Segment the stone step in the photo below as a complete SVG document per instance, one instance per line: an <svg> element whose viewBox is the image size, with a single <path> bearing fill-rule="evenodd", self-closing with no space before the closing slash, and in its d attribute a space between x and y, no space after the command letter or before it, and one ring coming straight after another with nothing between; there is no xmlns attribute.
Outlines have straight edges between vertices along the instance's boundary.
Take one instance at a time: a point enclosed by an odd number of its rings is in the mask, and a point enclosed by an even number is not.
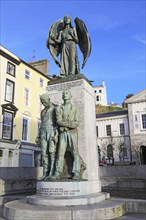
<svg viewBox="0 0 146 220"><path fill-rule="evenodd" d="M116 201L111 199L103 201L99 203L87 205L69 206L62 207L60 206L54 207L56 206L45 206L31 205L26 202L28 201L24 199L22 200L18 200L10 202L5 204L4 211L4 218L8 220L49 220L47 219L56 220L106 220L110 220L121 217L123 215L127 212L127 208L126 203L120 201Z"/></svg>
<svg viewBox="0 0 146 220"><path fill-rule="evenodd" d="M110 196L120 198L118 197L123 198L139 199L141 199L146 200L146 190L144 189L140 189L134 188L136 189L132 188L134 189L130 188L132 189L126 188L127 189L123 188L119 188L107 187L103 187L102 190L102 192L105 192L110 193Z"/></svg>
<svg viewBox="0 0 146 220"><path fill-rule="evenodd" d="M43 196L36 196L38 195L29 196L28 195L27 200L29 204L37 205L54 206L68 206L69 203L71 205L69 206L76 205L87 205L97 203L106 200L110 198L110 194L109 193L99 192L100 193L88 194L90 195L74 196L70 197L66 196L59 197Z"/></svg>

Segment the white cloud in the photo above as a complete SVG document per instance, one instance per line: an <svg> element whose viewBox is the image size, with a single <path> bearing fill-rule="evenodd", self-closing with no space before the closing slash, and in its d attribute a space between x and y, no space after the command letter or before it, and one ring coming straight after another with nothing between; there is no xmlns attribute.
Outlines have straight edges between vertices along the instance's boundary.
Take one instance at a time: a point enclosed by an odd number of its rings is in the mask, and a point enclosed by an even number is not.
<svg viewBox="0 0 146 220"><path fill-rule="evenodd" d="M110 17L106 16L97 16L96 21L95 19L96 27L106 30L109 30L115 28L120 25L120 22L117 20L112 20Z"/></svg>
<svg viewBox="0 0 146 220"><path fill-rule="evenodd" d="M135 36L132 36L135 40L145 45L146 44L146 40L142 38L137 35L133 35Z"/></svg>

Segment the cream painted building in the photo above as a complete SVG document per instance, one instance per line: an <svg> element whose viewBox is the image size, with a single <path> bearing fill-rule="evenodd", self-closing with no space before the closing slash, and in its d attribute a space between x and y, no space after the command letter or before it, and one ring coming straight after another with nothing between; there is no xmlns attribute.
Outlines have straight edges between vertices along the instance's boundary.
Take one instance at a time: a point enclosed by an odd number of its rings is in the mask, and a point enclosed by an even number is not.
<svg viewBox="0 0 146 220"><path fill-rule="evenodd" d="M35 140L38 132L38 128L40 123L40 111L42 110L42 106L40 102L40 95L46 91L47 84L50 79L48 73L44 73L34 67L30 64L27 63L17 56L5 48L0 45L0 85L1 87L0 104L0 166L6 167L11 166L24 166L31 167L40 164L40 147L35 144ZM43 60L43 65L48 65L48 61Z"/></svg>

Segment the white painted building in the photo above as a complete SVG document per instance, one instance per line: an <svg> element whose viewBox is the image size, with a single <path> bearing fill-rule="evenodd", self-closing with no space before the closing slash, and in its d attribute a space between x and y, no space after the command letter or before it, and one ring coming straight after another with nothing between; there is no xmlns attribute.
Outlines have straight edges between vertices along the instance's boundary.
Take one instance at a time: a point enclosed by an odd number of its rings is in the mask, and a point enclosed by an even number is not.
<svg viewBox="0 0 146 220"><path fill-rule="evenodd" d="M96 119L97 139L97 143L100 160L100 161L104 160L107 163L113 164L116 163L130 163L131 159L130 152L130 141L129 132L128 115L128 111L126 110L121 110L119 111L102 113L96 115Z"/></svg>
<svg viewBox="0 0 146 220"><path fill-rule="evenodd" d="M96 105L99 104L105 106L107 106L107 97L106 86L104 81L102 81L102 85L93 87L94 89L95 97L95 101Z"/></svg>
<svg viewBox="0 0 146 220"><path fill-rule="evenodd" d="M146 164L146 90L145 90L127 99L125 102L129 110L123 110L98 114L96 115L97 137L97 143L100 159L101 161L103 157L108 163L110 156L111 158L110 164L111 163L114 161L114 163L127 163ZM112 160L113 157L113 161Z"/></svg>
<svg viewBox="0 0 146 220"><path fill-rule="evenodd" d="M141 92L127 99L125 102L128 106L129 125L130 132L131 144L132 161L134 161L139 164L146 164L146 89Z"/></svg>

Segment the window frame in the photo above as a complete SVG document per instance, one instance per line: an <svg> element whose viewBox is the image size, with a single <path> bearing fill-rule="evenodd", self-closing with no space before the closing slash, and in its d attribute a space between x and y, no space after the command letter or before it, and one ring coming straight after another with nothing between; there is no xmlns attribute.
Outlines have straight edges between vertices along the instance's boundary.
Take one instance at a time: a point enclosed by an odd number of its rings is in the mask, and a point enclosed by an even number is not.
<svg viewBox="0 0 146 220"><path fill-rule="evenodd" d="M16 66L12 63L8 61L7 63L7 71L6 69L7 74L8 74L14 77L16 76ZM8 67L11 66L14 68L12 72L14 73L10 73L11 71Z"/></svg>
<svg viewBox="0 0 146 220"><path fill-rule="evenodd" d="M106 136L111 136L112 134L111 129L111 125L106 125ZM108 126L110 129L111 130L108 130Z"/></svg>
<svg viewBox="0 0 146 220"><path fill-rule="evenodd" d="M96 128L96 137L99 137L99 130L97 125Z"/></svg>
<svg viewBox="0 0 146 220"><path fill-rule="evenodd" d="M112 144L108 144L107 147L107 157L109 158L113 158L114 153L113 149L113 145Z"/></svg>
<svg viewBox="0 0 146 220"><path fill-rule="evenodd" d="M126 159L128 156L128 149L126 145L125 144L121 144L120 146L120 150L122 158Z"/></svg>
<svg viewBox="0 0 146 220"><path fill-rule="evenodd" d="M120 135L125 135L125 124L124 123L120 123L119 125L120 131ZM122 126L123 126L123 127L122 128Z"/></svg>
<svg viewBox="0 0 146 220"><path fill-rule="evenodd" d="M142 130L146 130L146 113L142 113L141 116L141 128ZM143 116L145 116L145 120L143 120Z"/></svg>
<svg viewBox="0 0 146 220"><path fill-rule="evenodd" d="M24 75L25 79L30 81L31 79L31 74L29 70L27 69L25 69ZM28 74L29 75L26 74L27 72Z"/></svg>
<svg viewBox="0 0 146 220"><path fill-rule="evenodd" d="M39 81L39 85L42 89L44 86L44 79L40 77ZM41 83L41 81L42 81L42 82Z"/></svg>
<svg viewBox="0 0 146 220"><path fill-rule="evenodd" d="M11 112L4 110L3 117L2 131L2 139L8 140L12 140L13 136L13 126L14 118L14 114ZM10 133L10 137L8 138L5 136L4 138L4 125L5 127L4 121L5 117L5 113L7 113L11 114L12 118L11 116L11 120Z"/></svg>
<svg viewBox="0 0 146 220"><path fill-rule="evenodd" d="M15 82L11 80L6 78L5 89L5 101L14 103L14 99L15 87ZM9 82L13 85L12 92L12 96L11 101L7 99L7 82Z"/></svg>
<svg viewBox="0 0 146 220"><path fill-rule="evenodd" d="M29 133L29 119L25 117L23 117L22 120L22 141L27 142L29 141L29 135L28 137ZM23 130L24 126L24 122L23 124L24 120L28 121L27 122L27 127L26 131L24 131L24 128ZM24 134L26 137L26 139L24 139ZM25 132L25 134L23 133Z"/></svg>
<svg viewBox="0 0 146 220"><path fill-rule="evenodd" d="M24 87L24 106L25 106L29 107L30 105L30 89L26 87ZM26 95L26 90L28 93ZM25 96L28 95L28 98Z"/></svg>

